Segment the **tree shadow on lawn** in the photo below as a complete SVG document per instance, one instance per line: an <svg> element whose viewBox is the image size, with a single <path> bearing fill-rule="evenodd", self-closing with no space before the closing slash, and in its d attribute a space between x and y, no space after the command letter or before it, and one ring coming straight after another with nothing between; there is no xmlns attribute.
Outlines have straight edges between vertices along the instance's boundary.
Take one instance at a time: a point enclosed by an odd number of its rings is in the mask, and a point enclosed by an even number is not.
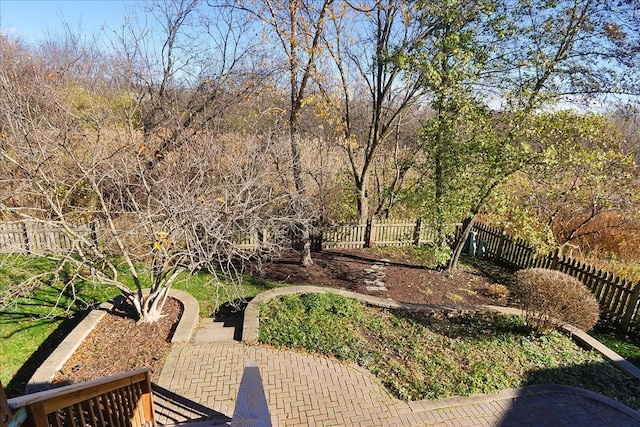
<svg viewBox="0 0 640 427"><path fill-rule="evenodd" d="M515 280L514 275L518 269L510 265L495 262L486 258L464 256L466 257L461 257L461 262L472 267L473 269L477 270L479 274L488 278L495 283L502 284L508 287L512 286Z"/></svg>
<svg viewBox="0 0 640 427"><path fill-rule="evenodd" d="M9 398L24 394L26 385L35 372L62 342L66 337L86 316L91 310L77 311L73 317L64 318L58 326L37 348L20 368L6 386L6 393ZM7 313L0 313L0 322L5 322ZM60 317L45 320L49 323L60 321ZM24 313L23 317L30 317L30 313ZM28 326L20 330L29 328ZM15 313L8 313L10 315Z"/></svg>

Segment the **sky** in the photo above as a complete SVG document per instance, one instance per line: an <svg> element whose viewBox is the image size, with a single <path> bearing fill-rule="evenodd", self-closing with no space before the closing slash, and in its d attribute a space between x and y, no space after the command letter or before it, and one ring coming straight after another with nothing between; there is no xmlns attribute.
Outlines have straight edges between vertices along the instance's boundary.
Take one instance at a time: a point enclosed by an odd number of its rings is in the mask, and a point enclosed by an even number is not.
<svg viewBox="0 0 640 427"><path fill-rule="evenodd" d="M134 6L135 0L65 0L61 1L49 0L0 0L0 31L4 34L19 38L30 44L45 40L48 33L54 35L62 33L66 25L73 31L88 36L98 34L102 26L105 25L112 29L117 29L122 23L127 12L127 8Z"/></svg>

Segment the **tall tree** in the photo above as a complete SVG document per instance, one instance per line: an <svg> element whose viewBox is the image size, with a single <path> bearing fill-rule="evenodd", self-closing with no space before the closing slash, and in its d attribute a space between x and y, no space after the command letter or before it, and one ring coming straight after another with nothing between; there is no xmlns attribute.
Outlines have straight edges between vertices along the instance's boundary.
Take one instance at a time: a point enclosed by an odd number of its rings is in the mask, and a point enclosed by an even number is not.
<svg viewBox="0 0 640 427"><path fill-rule="evenodd" d="M599 96L616 93L637 94L637 85L627 72L638 58L638 50L633 46L635 35L628 34L622 29L636 24L633 10L629 5L611 6L605 1L587 0L503 2L452 0L436 4L422 2L423 18L439 28L432 40L416 55L407 55L407 66L425 68L425 85L433 92L432 106L438 113L436 119L425 129L429 137L428 146L434 156L433 179L435 205L450 209L441 203L451 184L457 182L473 168L490 173L478 176L465 187L456 209L464 208L457 214L464 226L455 244L448 268L456 268L458 258L476 216L486 205L497 185L538 154L527 142L527 125L538 111L562 100L576 103L582 95L593 101ZM464 156L465 128L475 129L473 122L479 123L483 116L491 118L481 121L487 128L480 135L490 135L492 149L482 149L482 144L474 143L473 156ZM442 210L436 213L436 219L441 222L444 217ZM443 164L456 165L444 174ZM483 185L476 184L479 179L483 179Z"/></svg>
<svg viewBox="0 0 640 427"><path fill-rule="evenodd" d="M303 109L308 100L314 79L319 75L318 61L323 52L323 34L328 13L334 0L323 0L319 2L307 2L300 0L260 0L255 6L243 1L241 7L259 20L269 35L275 36L275 44L284 55L288 79L289 104L288 109L289 116L288 123L292 163L291 167L295 192L292 196L294 200L294 206L297 212L311 214L311 206L307 194L302 158L303 144L301 122ZM302 246L300 263L304 266L312 264L310 236L310 229L302 223L297 230L301 238Z"/></svg>
<svg viewBox="0 0 640 427"><path fill-rule="evenodd" d="M355 187L358 219L363 222L372 216L370 203L372 187L370 179L382 145L397 131L400 124L407 121L408 113L424 93L419 69L402 67L395 60L401 55L417 51L433 28L416 18L421 12L413 1L381 0L372 5L367 3L343 2L337 3L331 17L331 29L327 45L335 64L338 96L328 104L336 111L335 116L341 118L337 126L342 132L342 146L347 154ZM407 169L397 168L398 173L404 173Z"/></svg>

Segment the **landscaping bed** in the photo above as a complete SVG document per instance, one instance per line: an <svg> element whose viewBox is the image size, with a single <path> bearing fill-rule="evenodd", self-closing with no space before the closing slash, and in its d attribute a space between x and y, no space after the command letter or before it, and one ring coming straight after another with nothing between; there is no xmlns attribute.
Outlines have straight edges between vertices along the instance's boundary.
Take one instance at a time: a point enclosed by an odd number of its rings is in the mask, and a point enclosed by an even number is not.
<svg viewBox="0 0 640 427"><path fill-rule="evenodd" d="M506 299L497 299L486 295L486 288L500 280L508 281L508 276L503 270L480 261L465 265L454 273L443 272L420 265L420 261L404 252L392 251L350 250L346 251L324 251L313 254L314 264L308 267L301 267L297 262L297 253L288 253L280 260L263 263L261 277L269 281L291 284L316 284L348 289L356 292L389 298L403 302L451 306L506 303ZM119 307L107 314L63 368L57 376L55 382L61 385L86 381L146 366L152 367L153 375L159 375L165 356L170 349L171 332L179 315L179 304L170 299L164 311L165 316L155 325L137 325L134 319L134 313ZM365 284L365 269L382 259L389 260L385 273L385 282L388 292L367 291Z"/></svg>
<svg viewBox="0 0 640 427"><path fill-rule="evenodd" d="M176 299L168 298L163 311L164 316L158 321L152 324L137 324L135 320L135 313L131 307L126 305L115 306L107 313L57 374L54 381L55 385L63 385L83 382L101 378L145 367L151 368L152 381L157 379L161 371L165 358L171 350L171 337L182 312L182 306Z"/></svg>
<svg viewBox="0 0 640 427"><path fill-rule="evenodd" d="M263 263L261 272L254 272L269 281L278 283L322 285L346 289L354 292L392 299L401 302L424 304L457 306L462 305L482 305L487 304L508 305L508 297L493 296L488 290L491 285L511 286L513 278L509 272L486 261L475 259L464 259L457 271L448 272L425 266L425 262L410 248L390 248L330 250L312 253L314 264L303 268L298 264L299 254L294 252L287 252L281 259ZM369 291L365 282L369 278L365 270L381 260L386 260L384 282L388 291Z"/></svg>

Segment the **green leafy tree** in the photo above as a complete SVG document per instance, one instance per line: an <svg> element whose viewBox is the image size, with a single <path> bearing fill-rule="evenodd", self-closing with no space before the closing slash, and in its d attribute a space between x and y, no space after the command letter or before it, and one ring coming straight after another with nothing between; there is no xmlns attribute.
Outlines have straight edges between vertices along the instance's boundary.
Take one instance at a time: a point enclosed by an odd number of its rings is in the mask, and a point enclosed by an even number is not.
<svg viewBox="0 0 640 427"><path fill-rule="evenodd" d="M592 113L583 115L573 111L562 111L537 115L535 122L535 144L541 155L541 161L530 165L519 173L518 177L504 186L501 197L507 199L509 203L502 203L503 210L496 209L494 213L503 212L502 222L509 224L509 231L547 248L567 248L591 246L617 232L634 225L640 217L640 194L637 189L638 168L631 153L626 152L621 131L607 116ZM541 242L537 236L548 236L552 238Z"/></svg>
<svg viewBox="0 0 640 427"><path fill-rule="evenodd" d="M446 245L446 224L464 219L463 230L450 259L449 268L455 268L465 239L475 219L496 186L521 166L526 147L520 146L518 138L500 128L503 123L515 119L506 115L498 115L491 111L483 100L484 93L479 87L491 62L495 42L500 40L504 16L494 1L468 2L453 0L423 5L425 24L434 29L418 55L399 56L405 67L421 69L422 83L431 95L430 105L436 114L426 122L420 134L424 150L428 155L425 167L430 172L428 184L415 194L422 202L423 212L432 219L438 231L441 247Z"/></svg>
<svg viewBox="0 0 640 427"><path fill-rule="evenodd" d="M536 160L540 153L530 145L531 122L539 111L561 101L578 102L583 96L590 100L606 100L606 94L637 94L637 82L627 73L638 58L638 51L633 46L636 34L625 29L637 28L636 15L632 7L623 3L616 7L602 1L581 0L552 2L529 0L510 3L491 1L471 2L460 0L422 4L423 18L437 29L419 52L400 57L406 67L423 69L424 84L432 94L431 105L437 116L424 127L423 134L426 149L430 154L432 172L430 183L434 208L433 216L440 229L446 220L462 220L463 228L455 244L448 268L454 269L465 241L476 217L486 206L497 186L526 164Z"/></svg>

